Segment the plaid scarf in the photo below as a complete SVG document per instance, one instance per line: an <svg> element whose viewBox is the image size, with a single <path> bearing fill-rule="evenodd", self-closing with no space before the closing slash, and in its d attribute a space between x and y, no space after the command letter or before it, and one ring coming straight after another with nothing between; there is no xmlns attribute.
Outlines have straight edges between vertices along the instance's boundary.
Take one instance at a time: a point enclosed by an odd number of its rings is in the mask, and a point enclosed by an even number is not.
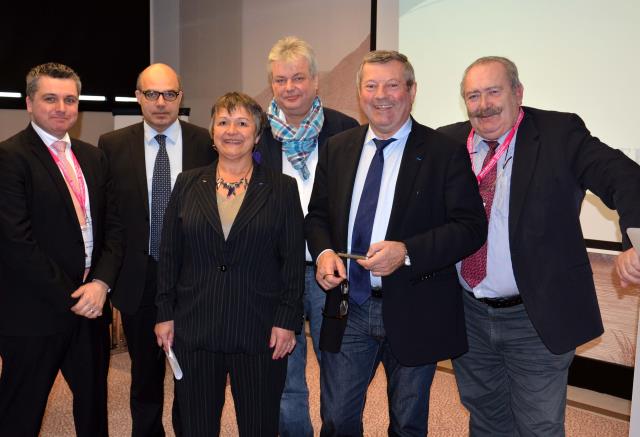
<svg viewBox="0 0 640 437"><path fill-rule="evenodd" d="M317 145L318 137L324 121L324 115L320 99L316 96L313 102L310 110L306 117L301 121L300 125L297 129L289 124L280 116L281 112L274 99L272 100L267 112L268 117L274 138L282 143L282 150L294 169L298 171L305 181L310 177L310 173L306 165L306 161Z"/></svg>

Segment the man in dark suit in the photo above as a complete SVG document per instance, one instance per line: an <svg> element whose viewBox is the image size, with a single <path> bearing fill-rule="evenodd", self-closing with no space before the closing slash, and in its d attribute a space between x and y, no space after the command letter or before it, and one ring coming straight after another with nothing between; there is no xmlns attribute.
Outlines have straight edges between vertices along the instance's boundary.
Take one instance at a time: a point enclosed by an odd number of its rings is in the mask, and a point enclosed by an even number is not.
<svg viewBox="0 0 640 437"><path fill-rule="evenodd" d="M321 373L321 394L322 436L363 436L362 415L368 385L380 361L384 365L388 383L390 421L389 436L424 436L427 431L429 391L437 361L464 353L467 349L461 296L454 263L481 247L486 235L486 218L465 150L462 146L412 119L410 114L416 91L413 68L405 56L397 52L374 51L364 57L357 78L360 105L370 124L349 130L330 138L320 156L305 228L309 248L317 263L317 281L327 293L320 344L322 350ZM345 262L336 252L348 252L367 258Z"/></svg>
<svg viewBox="0 0 640 437"><path fill-rule="evenodd" d="M102 135L99 140L99 146L106 154L113 173L118 202L124 212L123 219L127 244L122 268L113 291L112 301L122 314L123 326L131 359L131 392L132 436L163 436L162 415L164 388L165 356L157 345L153 330L156 322L156 278L159 237L166 202L177 177L181 171L207 165L215 158L211 138L205 129L178 120L178 114L183 93L179 77L172 68L164 64L153 64L140 73L136 86L136 95L143 114L143 122ZM174 419L174 427L180 427Z"/></svg>
<svg viewBox="0 0 640 437"><path fill-rule="evenodd" d="M80 81L75 72L65 65L48 63L33 68L27 76L27 109L32 119L27 128L0 144L0 307L0 355L3 359L0 380L0 436L38 436L49 392L60 369L73 394L73 409L77 436L108 436L107 415L107 375L109 359L109 333L110 313L106 302L109 287L114 284L122 257L122 230L118 217L106 158L97 148L69 136L68 132L77 120Z"/></svg>
<svg viewBox="0 0 640 437"><path fill-rule="evenodd" d="M267 110L269 121L268 130L263 133L257 147L257 155L263 164L292 177L296 180L302 208L306 215L319 154L329 137L358 125L356 120L342 113L323 106L318 95L318 73L315 55L311 46L298 38L289 36L277 41L269 53L269 79L274 97ZM296 337L296 347L288 358L287 377L281 401L279 430L281 437L313 437L313 429L309 413L308 392L305 373L307 353L307 344L304 326ZM305 291L303 296L304 316L308 320L316 358L320 361L319 339L325 295L316 282L314 265L310 253L306 252Z"/></svg>
<svg viewBox="0 0 640 437"><path fill-rule="evenodd" d="M453 362L462 402L470 412L470 434L476 436L501 436L524 435L564 436L567 375L576 347L600 335L603 329L590 266L579 222L580 207L587 188L599 196L608 207L619 210L623 235L628 226L640 226L640 168L622 153L607 146L591 135L578 115L522 107L523 88L516 67L508 58L486 57L477 60L466 69L461 86L470 121L444 127L440 130L458 141L466 141L489 219L488 244L458 265L464 299L469 351ZM638 283L638 255L631 249L621 255L622 280Z"/></svg>

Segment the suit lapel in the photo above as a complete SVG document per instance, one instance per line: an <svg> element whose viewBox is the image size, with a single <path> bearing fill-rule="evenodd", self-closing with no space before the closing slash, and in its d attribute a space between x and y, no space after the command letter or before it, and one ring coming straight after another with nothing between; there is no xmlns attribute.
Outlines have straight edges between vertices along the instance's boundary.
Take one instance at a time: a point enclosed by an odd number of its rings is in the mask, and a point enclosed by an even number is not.
<svg viewBox="0 0 640 437"><path fill-rule="evenodd" d="M67 211L72 219L77 223L77 216L69 190L63 177L57 165L51 155L48 148L37 134L29 123L28 130L30 143L32 151L44 167L51 177L58 191Z"/></svg>
<svg viewBox="0 0 640 437"><path fill-rule="evenodd" d="M336 203L339 211L346 211L339 217L337 233L341 241L345 244L344 248L339 248L345 250L348 246L348 234L349 212L350 211L354 185L366 134L368 129L368 125L364 125L354 131L347 143L341 147L339 151L335 156L335 170L329 168L326 178L336 178L338 181L335 186L342 187L336 194Z"/></svg>
<svg viewBox="0 0 640 437"><path fill-rule="evenodd" d="M264 170L260 165L255 165L252 177L250 184L246 192L245 197L234 221L228 236L227 241L231 241L252 219L264 205L270 194L272 189L272 184Z"/></svg>
<svg viewBox="0 0 640 437"><path fill-rule="evenodd" d="M387 229L387 239L391 238L392 233L400 227L413 193L413 188L418 172L421 167L424 160L425 148L425 132L419 132L419 124L412 120L412 128L406 143L396 183L392 210Z"/></svg>
<svg viewBox="0 0 640 437"><path fill-rule="evenodd" d="M204 172L193 188L193 194L196 200L196 202L206 219L217 233L224 239L224 234L222 228L217 204L216 193L216 181L215 170L217 165L217 161L207 168L206 172Z"/></svg>
<svg viewBox="0 0 640 437"><path fill-rule="evenodd" d="M260 156L259 161L262 165L270 167L282 174L282 161L283 157L282 152L282 143L274 138L271 128L271 126L268 122L263 132L259 143L262 147L258 148Z"/></svg>
<svg viewBox="0 0 640 437"><path fill-rule="evenodd" d="M194 147L197 143L196 137L196 131L189 126L188 124L180 122L182 141L182 171L190 170L191 169L202 166L202 159L198 159L202 156L201 147Z"/></svg>
<svg viewBox="0 0 640 437"><path fill-rule="evenodd" d="M81 168L83 178L85 181L87 189L87 194L89 197L89 202L92 222L96 223L96 214L98 210L97 205L97 200L95 196L96 190L96 182L95 178L96 176L91 170L91 160L79 147L75 146L72 140L72 150ZM96 230L96 226L93 226L94 234ZM94 235L94 242L96 240Z"/></svg>
<svg viewBox="0 0 640 437"><path fill-rule="evenodd" d="M129 146L129 151L131 155L131 161L133 164L135 171L134 170L135 186L139 191L146 217L149 217L148 193L146 169L145 148L143 123L139 123L130 131Z"/></svg>
<svg viewBox="0 0 640 437"><path fill-rule="evenodd" d="M526 197L530 181L536 167L539 153L539 134L530 116L525 111L525 117L518 131L516 138L516 145L514 151L513 166L511 180L509 215L509 238L512 242Z"/></svg>

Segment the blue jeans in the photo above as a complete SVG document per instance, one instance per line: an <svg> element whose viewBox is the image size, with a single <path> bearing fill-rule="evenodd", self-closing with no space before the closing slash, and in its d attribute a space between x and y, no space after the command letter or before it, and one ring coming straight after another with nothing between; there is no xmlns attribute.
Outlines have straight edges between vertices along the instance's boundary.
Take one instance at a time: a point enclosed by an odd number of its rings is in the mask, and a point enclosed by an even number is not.
<svg viewBox="0 0 640 437"><path fill-rule="evenodd" d="M540 339L528 316L523 304L508 308L493 308L476 300L467 292L463 292L469 351L453 361L454 370L461 400L470 413L469 431L471 437L530 436L561 437L565 435L564 428L568 369L573 359L575 351L557 355L549 351Z"/></svg>
<svg viewBox="0 0 640 437"><path fill-rule="evenodd" d="M370 298L360 306L350 300L347 324L340 353L323 352L321 367L321 414L323 422L321 432L321 437L338 436L363 436L362 418L367 390L380 362L383 364L387 378L387 388L390 422L388 430L388 436L417 436L424 437L427 433L428 421L429 393L435 370L435 364L410 367L401 365L394 356L387 341L382 318L382 299Z"/></svg>
<svg viewBox="0 0 640 437"><path fill-rule="evenodd" d="M308 390L305 373L307 353L307 342L304 325L302 331L296 337L296 347L289 357L286 381L280 404L280 420L279 431L281 437L313 437L313 430L309 413ZM309 322L314 351L319 362L321 358L319 347L320 330L322 321L322 312L325 300L325 293L318 285L315 279L315 272L313 266L307 266L305 273L305 289L303 297L304 313Z"/></svg>

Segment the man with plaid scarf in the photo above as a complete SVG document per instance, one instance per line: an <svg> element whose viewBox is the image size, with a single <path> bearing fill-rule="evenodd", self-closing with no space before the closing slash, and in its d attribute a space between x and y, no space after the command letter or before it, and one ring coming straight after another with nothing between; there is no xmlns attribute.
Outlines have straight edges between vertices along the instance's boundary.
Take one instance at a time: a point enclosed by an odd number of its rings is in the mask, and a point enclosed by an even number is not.
<svg viewBox="0 0 640 437"><path fill-rule="evenodd" d="M318 151L331 136L358 125L356 120L337 111L324 107L318 95L318 73L314 51L308 43L298 38L289 36L281 39L272 48L268 57L268 71L273 97L267 111L271 129L264 132L257 147L255 157L262 164L278 170L296 179L303 211L306 215L314 180L315 168L318 161ZM280 436L312 437L313 433L308 406L308 390L305 377L306 359L306 341L304 327L297 337L297 346L288 359L287 377L281 402L280 423ZM311 255L306 250L305 292L303 297L304 315L310 321L310 330L317 359L320 360L319 339L325 295L316 282Z"/></svg>

